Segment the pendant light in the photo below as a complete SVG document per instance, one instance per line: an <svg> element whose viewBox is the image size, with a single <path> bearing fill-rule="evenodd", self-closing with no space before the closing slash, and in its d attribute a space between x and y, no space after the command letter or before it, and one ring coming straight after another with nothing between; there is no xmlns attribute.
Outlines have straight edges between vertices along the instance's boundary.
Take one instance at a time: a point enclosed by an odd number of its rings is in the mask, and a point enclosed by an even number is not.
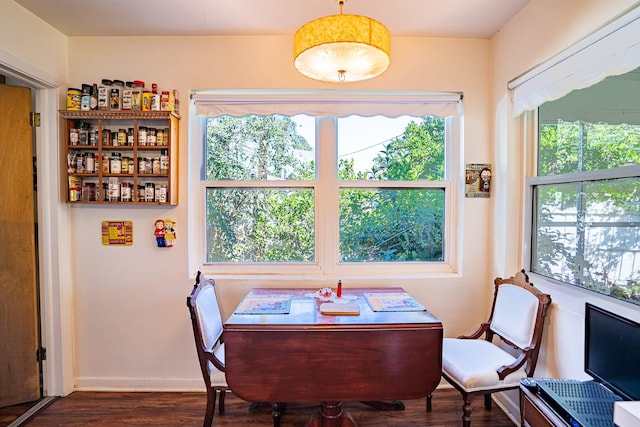
<svg viewBox="0 0 640 427"><path fill-rule="evenodd" d="M340 14L323 17L309 22L298 29L294 36L294 66L302 74L313 79L328 82L353 82L369 79L380 75L388 68L390 57L390 37L389 32L383 24L376 20L364 16L341 13L346 0L335 0L339 3Z"/></svg>

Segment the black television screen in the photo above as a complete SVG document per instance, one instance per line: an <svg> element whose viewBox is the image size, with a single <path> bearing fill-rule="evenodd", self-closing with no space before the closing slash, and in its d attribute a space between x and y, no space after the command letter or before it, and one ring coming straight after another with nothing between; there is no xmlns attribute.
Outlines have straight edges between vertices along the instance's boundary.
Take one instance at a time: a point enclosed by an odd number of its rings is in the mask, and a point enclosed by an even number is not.
<svg viewBox="0 0 640 427"><path fill-rule="evenodd" d="M593 305L586 302L585 319L585 371L597 381L602 383L625 400L640 400L640 324L636 322Z"/></svg>

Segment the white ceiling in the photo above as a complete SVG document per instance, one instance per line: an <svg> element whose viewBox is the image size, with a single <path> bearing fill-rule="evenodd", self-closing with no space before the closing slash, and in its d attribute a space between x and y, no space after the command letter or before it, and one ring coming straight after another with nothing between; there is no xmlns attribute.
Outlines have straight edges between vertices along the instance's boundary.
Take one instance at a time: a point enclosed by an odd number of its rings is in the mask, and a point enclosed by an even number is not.
<svg viewBox="0 0 640 427"><path fill-rule="evenodd" d="M293 35L299 26L318 17L340 13L337 0L14 0L67 36L155 36L228 35ZM387 26L392 36L415 36L489 39L531 0L349 0L344 4L343 13L364 15L378 20Z"/></svg>

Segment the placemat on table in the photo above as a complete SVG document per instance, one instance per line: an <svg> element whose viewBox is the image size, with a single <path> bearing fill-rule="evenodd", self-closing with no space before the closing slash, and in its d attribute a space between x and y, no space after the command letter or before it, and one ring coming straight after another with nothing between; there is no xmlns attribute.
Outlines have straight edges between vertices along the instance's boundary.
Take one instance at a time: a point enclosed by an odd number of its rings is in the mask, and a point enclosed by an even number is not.
<svg viewBox="0 0 640 427"><path fill-rule="evenodd" d="M290 311L292 295L279 295L254 295L245 297L236 310L234 314L288 314Z"/></svg>
<svg viewBox="0 0 640 427"><path fill-rule="evenodd" d="M426 308L423 306L410 295L405 292L394 292L392 293L365 293L364 296L371 309L376 312L391 311L426 311Z"/></svg>

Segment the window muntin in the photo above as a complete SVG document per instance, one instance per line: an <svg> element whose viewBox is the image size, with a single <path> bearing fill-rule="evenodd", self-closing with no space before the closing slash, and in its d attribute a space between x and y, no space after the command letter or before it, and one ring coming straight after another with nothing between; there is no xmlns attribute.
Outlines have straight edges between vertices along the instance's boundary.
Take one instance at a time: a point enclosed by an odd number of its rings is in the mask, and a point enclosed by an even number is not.
<svg viewBox="0 0 640 427"><path fill-rule="evenodd" d="M319 126L302 125L304 115L285 118L296 123L294 131L279 133L295 142L298 155L293 161L298 165L290 170L292 159L277 165L273 162L261 167L255 167L260 163L254 155L260 142L243 131L230 134L241 123L265 122L264 116L234 118L221 116L207 119L207 147L205 155L206 221L206 263L306 263L331 262L332 256L339 263L343 261L356 262L444 261L444 216L445 192L450 186L444 179L445 161L445 120L434 116L389 118L382 116L368 117L350 116L342 118L310 118L316 120L333 121L333 131L319 131ZM345 217L345 194L358 194L364 210L380 202L380 195L394 195L393 199L404 200L403 211L384 217L378 213L377 218L382 220L377 226L392 228L384 232L389 236L398 235L372 257L370 246L351 246L346 257L339 256L339 250L324 246L326 241L311 243L321 229L332 223L338 225ZM409 160L403 177L397 172L374 175L371 170L356 174L336 152L351 144L345 133L349 123L359 122L360 132L349 132L362 142L365 129L379 129L373 135L379 138L385 128L397 137L370 144L381 147L369 162L381 164L381 152L401 142L405 154L412 154L405 139L416 144L417 135L430 131L428 144L435 155L423 156L424 150ZM259 214L252 218L246 213L255 210L256 200L271 200L270 209L281 208L274 214ZM341 227L336 245L341 247L354 240L354 228ZM296 212L295 226L277 228L276 223L284 217L283 213ZM330 159L332 155L334 160L333 173L321 174L318 159ZM305 200L304 209L282 202L291 199L291 194L297 194L296 200ZM314 204L319 194L337 200L321 207ZM284 249L290 241L304 242L298 253ZM363 210L356 207L351 196L350 209L363 219ZM406 221L404 235L398 233L402 228L391 219ZM214 240L243 237L246 242ZM413 200L416 204L412 215L406 204ZM320 257L309 248L324 251ZM252 200L246 207L238 200ZM315 144L316 131L322 143ZM297 137L302 136L308 143L308 147ZM302 236L298 232L307 229L308 235ZM440 178L434 183L426 178ZM422 217L414 213L429 212ZM332 204L336 211L327 211ZM379 233L370 242L384 235ZM261 247L254 242L258 236ZM232 149L241 153L224 152ZM369 215L369 224L375 218ZM354 248L363 252L354 254ZM429 166L431 173L424 173ZM403 249L391 248L392 244ZM317 144L317 155L313 150ZM227 202L235 198L235 203Z"/></svg>
<svg viewBox="0 0 640 427"><path fill-rule="evenodd" d="M637 84L623 76L609 78L589 88L573 92L563 98L540 105L538 117L538 176L530 179L533 211L531 270L547 277L640 305L640 120L614 103L607 103L614 91L620 96L634 89L620 90L620 85Z"/></svg>

